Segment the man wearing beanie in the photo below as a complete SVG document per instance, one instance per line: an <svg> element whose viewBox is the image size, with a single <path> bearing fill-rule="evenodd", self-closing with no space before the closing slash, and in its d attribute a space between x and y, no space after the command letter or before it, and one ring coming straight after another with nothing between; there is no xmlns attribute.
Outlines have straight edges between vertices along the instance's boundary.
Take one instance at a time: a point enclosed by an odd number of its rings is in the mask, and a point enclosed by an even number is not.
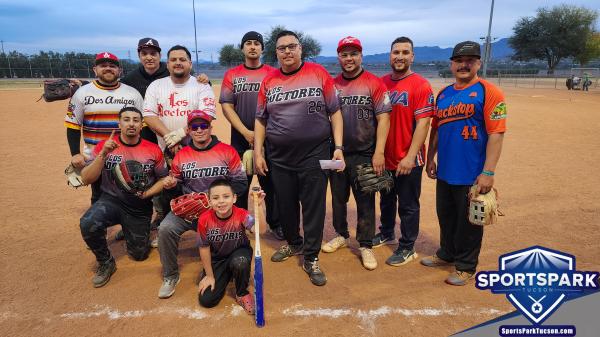
<svg viewBox="0 0 600 337"><path fill-rule="evenodd" d="M258 94L261 82L268 73L276 69L266 64L262 64L260 58L264 48L263 36L259 33L254 31L249 31L243 37L240 46L245 58L244 63L230 69L225 73L221 88L220 101L224 115L231 124L231 144L242 158L246 150L253 149L254 137L254 125ZM283 234L274 204L275 198L270 175L264 176L258 175L259 181L266 194L266 217L271 231L278 240L283 240ZM247 209L248 191L249 185L242 195L237 195L240 207ZM252 180L252 176L248 176L248 181Z"/></svg>

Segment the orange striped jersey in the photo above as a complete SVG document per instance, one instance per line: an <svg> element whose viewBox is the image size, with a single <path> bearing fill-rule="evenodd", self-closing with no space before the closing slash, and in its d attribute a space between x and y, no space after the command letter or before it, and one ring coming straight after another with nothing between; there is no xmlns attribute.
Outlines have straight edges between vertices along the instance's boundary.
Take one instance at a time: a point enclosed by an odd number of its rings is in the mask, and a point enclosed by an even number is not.
<svg viewBox="0 0 600 337"><path fill-rule="evenodd" d="M480 78L478 81L462 89L458 89L453 85L448 86L439 92L436 101L435 115L431 127L437 129L438 139L438 165L437 174L438 178L452 185L472 185L483 169L486 157L486 149L489 134L506 132L506 106L503 93L494 85Z"/></svg>
<svg viewBox="0 0 600 337"><path fill-rule="evenodd" d="M396 170L399 163L408 153L416 126L416 121L422 118L431 117L433 113L433 93L430 85L428 81L420 75L416 73L412 73L398 80L392 79L391 74L385 75L382 79L389 91L389 95L392 106L392 112L390 116L390 128L385 149L385 167L389 170ZM423 145L417 154L415 161L415 166L422 166L425 162L425 145Z"/></svg>
<svg viewBox="0 0 600 337"><path fill-rule="evenodd" d="M119 83L115 86L109 87L101 85L96 79L78 89L70 100L65 118L65 127L77 130L83 130L83 136L84 142L90 149L101 141L108 139L113 130L117 134L120 132L118 126L118 113L124 106L133 106L141 110L143 105L143 99L139 92L132 87Z"/></svg>
<svg viewBox="0 0 600 337"><path fill-rule="evenodd" d="M231 215L226 219L219 218L214 210L210 210L202 214L198 220L197 232L198 234L200 247L210 247L212 260L220 260L227 259L238 247L250 247L250 242L246 234L245 230L254 227L254 218L249 214L247 210L233 206Z"/></svg>

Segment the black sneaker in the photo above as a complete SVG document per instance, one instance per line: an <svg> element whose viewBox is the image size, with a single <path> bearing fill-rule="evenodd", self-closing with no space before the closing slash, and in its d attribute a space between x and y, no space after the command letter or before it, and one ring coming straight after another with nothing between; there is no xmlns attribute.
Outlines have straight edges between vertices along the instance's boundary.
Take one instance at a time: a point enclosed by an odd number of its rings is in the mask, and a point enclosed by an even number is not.
<svg viewBox="0 0 600 337"><path fill-rule="evenodd" d="M324 273L320 268L318 264L318 259L312 260L314 261L305 260L303 265L303 269L309 276L310 281L317 286L321 286L326 285L327 279Z"/></svg>
<svg viewBox="0 0 600 337"><path fill-rule="evenodd" d="M373 248L378 247L384 245L390 245L396 243L395 241L395 237L393 234L390 236L386 236L381 233L377 233L373 238L372 242L372 246Z"/></svg>
<svg viewBox="0 0 600 337"><path fill-rule="evenodd" d="M389 257L386 261L387 264L393 266L400 266L405 264L411 261L416 259L418 256L414 249L410 250L405 249L403 250L398 249L394 252L392 256Z"/></svg>
<svg viewBox="0 0 600 337"><path fill-rule="evenodd" d="M122 229L120 229L115 235L115 240L118 241L124 240L124 233Z"/></svg>
<svg viewBox="0 0 600 337"><path fill-rule="evenodd" d="M280 241L285 241L285 239L282 227L280 226L279 226L274 229L269 229L270 233L272 234L274 238Z"/></svg>
<svg viewBox="0 0 600 337"><path fill-rule="evenodd" d="M271 260L273 262L281 262L286 260L292 256L301 254L302 252L302 245L295 246L291 245L283 245L272 255Z"/></svg>
<svg viewBox="0 0 600 337"><path fill-rule="evenodd" d="M112 275L116 270L116 262L112 258L107 262L99 265L95 275L92 280L94 288L98 288L103 286L108 283Z"/></svg>

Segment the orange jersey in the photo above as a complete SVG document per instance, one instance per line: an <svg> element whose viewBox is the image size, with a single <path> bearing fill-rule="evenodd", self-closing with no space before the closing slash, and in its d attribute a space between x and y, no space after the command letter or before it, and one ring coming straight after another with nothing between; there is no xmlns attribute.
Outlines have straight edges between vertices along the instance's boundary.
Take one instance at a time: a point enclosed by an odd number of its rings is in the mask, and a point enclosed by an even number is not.
<svg viewBox="0 0 600 337"><path fill-rule="evenodd" d="M494 85L482 79L462 89L456 89L453 84L441 90L437 96L435 112L432 127L437 129L438 137L438 178L455 185L472 185L483 169L486 157L486 151L488 135L495 133L504 133L506 129L506 106L503 93Z"/></svg>

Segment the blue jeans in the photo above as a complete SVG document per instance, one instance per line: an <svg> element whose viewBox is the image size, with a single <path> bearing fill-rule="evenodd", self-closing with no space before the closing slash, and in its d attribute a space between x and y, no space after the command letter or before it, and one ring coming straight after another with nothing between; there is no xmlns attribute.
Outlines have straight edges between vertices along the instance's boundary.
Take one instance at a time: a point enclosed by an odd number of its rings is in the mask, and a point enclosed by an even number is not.
<svg viewBox="0 0 600 337"><path fill-rule="evenodd" d="M398 248L400 250L412 250L419 233L420 209L421 180L422 178L423 166L413 168L409 175L400 175L394 177L394 189L389 192L382 191L380 201L381 216L380 217L381 222L380 231L383 236L393 236L396 216L396 210L400 218L400 225L401 235ZM396 173L392 172L393 176Z"/></svg>

